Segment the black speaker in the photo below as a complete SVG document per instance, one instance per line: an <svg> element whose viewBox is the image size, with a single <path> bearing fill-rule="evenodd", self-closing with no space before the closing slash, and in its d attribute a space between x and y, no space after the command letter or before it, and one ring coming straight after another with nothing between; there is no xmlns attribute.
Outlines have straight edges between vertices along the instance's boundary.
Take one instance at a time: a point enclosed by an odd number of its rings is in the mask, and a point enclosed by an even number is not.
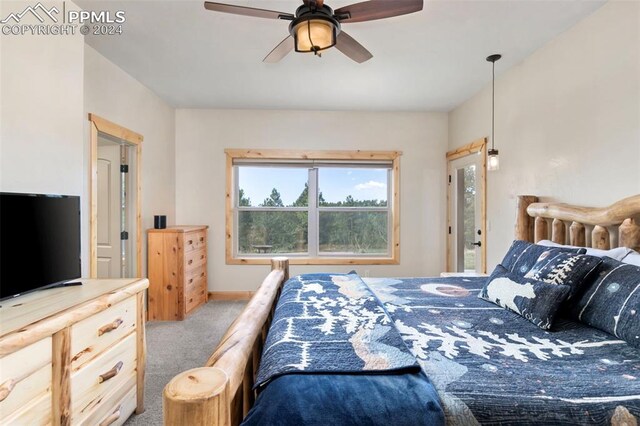
<svg viewBox="0 0 640 426"><path fill-rule="evenodd" d="M157 229L165 229L166 227L166 215L155 215L154 218L154 228Z"/></svg>

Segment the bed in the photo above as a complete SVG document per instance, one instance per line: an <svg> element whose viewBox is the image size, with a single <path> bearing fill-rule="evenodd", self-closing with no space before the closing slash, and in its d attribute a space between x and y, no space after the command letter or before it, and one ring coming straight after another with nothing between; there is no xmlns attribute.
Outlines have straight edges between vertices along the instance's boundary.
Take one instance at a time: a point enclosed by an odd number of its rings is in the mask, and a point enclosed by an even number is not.
<svg viewBox="0 0 640 426"><path fill-rule="evenodd" d="M396 424L531 424L546 425L578 424L635 425L640 417L640 347L625 330L637 330L637 323L625 322L615 336L602 330L608 327L600 317L589 317L590 307L584 306L574 315L558 315L551 329L544 329L548 322L528 320L500 306L478 298L491 296L487 283L493 278L453 277L445 278L381 278L361 279L368 292L362 303L378 302L378 307L349 310L348 317L363 311L371 322L372 312L381 313L376 326L393 325L395 330L376 340L392 347L395 359L381 368L356 366L346 370L341 364L351 356L324 343L338 361L320 366L289 369L283 366L301 363L287 360L286 356L304 356L293 353L273 357L272 352L286 333L286 307L294 306L292 317L301 317L300 308L291 302L298 299L301 307L316 303L320 312L333 303L317 304L318 296L337 281L359 280L340 274L302 276L288 282L288 262L284 257L272 260L272 270L240 316L232 324L205 367L181 373L166 386L164 396L164 424L274 424L374 424L386 415ZM640 213L640 194L603 208L587 208L554 203L539 203L535 196L518 196L515 232L516 241L533 243L549 239L548 245L568 245L608 250L617 247L640 248L640 227L635 223ZM599 286L617 290L619 283L605 284L610 274L622 273L621 283L630 275L616 266L612 273L602 274L597 286L581 295L569 288L574 305L611 295ZM389 336L398 333L403 343L396 346ZM517 271L520 254L510 267ZM414 359L406 360L404 347ZM536 254L537 266L543 256ZM351 296L355 287L347 286ZM353 342L353 334L344 337ZM348 417L357 411L358 418ZM263 372L275 366L268 375ZM635 300L630 293L626 300Z"/></svg>

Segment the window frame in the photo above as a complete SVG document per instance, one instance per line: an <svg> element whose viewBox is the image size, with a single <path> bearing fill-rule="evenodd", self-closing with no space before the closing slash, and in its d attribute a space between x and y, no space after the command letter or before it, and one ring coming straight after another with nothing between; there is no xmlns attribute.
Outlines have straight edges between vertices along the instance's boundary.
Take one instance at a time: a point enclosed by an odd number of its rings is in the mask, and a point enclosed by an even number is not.
<svg viewBox="0 0 640 426"><path fill-rule="evenodd" d="M371 265L400 264L400 201L399 197L400 157L403 154L399 151L318 151L296 150L261 150L225 149L226 158L225 251L226 264L235 265L243 264L252 265L269 264L272 257L285 255L290 257L290 263L298 265ZM315 255L283 254L275 253L263 255L249 255L236 253L235 241L238 235L237 218L238 210L235 206L238 181L234 165L236 160L259 160L268 163L275 163L279 161L332 162L345 162L345 168L360 163L387 161L391 163L388 178L388 208L371 208L361 207L352 209L348 207L344 208L312 206L311 197L307 207L299 208L277 208L278 211L307 211L309 215L326 211L364 211L368 210L388 212L389 253L385 255L345 255L328 253ZM318 235L310 236L314 230L309 229L308 243L309 254L312 241L319 242L319 225L315 230ZM261 211L268 211L264 208L256 208Z"/></svg>

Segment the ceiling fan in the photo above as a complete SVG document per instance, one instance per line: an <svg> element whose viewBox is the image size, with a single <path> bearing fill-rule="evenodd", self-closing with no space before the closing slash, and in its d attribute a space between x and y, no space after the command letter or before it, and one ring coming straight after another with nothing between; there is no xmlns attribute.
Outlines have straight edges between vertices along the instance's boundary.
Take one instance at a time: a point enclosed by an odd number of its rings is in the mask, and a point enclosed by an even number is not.
<svg viewBox="0 0 640 426"><path fill-rule="evenodd" d="M289 35L264 58L264 62L274 63L279 61L291 51L302 52L312 52L320 57L322 51L334 46L344 54L356 62L361 63L370 59L374 56L359 43L341 29L341 24L375 20L413 13L423 9L423 0L370 0L342 7L335 10L324 4L324 0L303 0L303 4L297 8L295 14L241 6L205 1L204 5L207 10L248 16L291 21L289 28Z"/></svg>

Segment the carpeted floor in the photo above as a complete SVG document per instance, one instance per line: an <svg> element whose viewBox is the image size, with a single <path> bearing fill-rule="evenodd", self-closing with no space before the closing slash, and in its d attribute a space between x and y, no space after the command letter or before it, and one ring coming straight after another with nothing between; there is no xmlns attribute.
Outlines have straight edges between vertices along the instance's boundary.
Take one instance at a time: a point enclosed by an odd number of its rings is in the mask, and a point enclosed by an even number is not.
<svg viewBox="0 0 640 426"><path fill-rule="evenodd" d="M162 392L165 385L178 373L193 368L203 366L217 345L222 336L230 324L235 319L245 306L245 302L216 302L212 301L201 307L184 321L168 322L147 322L147 363L145 383L145 412L140 415L134 415L124 424L130 426L137 426L162 425Z"/></svg>

